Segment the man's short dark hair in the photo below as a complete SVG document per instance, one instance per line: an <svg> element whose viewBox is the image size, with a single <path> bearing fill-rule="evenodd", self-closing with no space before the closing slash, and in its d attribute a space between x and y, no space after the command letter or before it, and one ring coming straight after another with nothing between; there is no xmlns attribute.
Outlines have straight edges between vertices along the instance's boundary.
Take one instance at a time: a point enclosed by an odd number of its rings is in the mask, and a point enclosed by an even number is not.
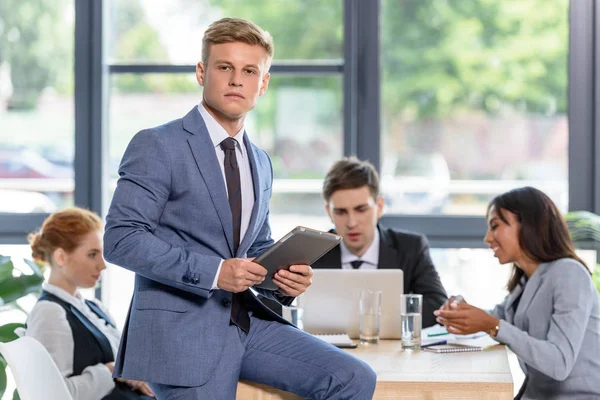
<svg viewBox="0 0 600 400"><path fill-rule="evenodd" d="M364 186L368 186L370 193L374 199L379 199L379 177L375 168L370 162L360 160L355 157L345 157L332 165L327 174L324 180L322 193L324 200L328 203L333 193L339 190L360 188Z"/></svg>

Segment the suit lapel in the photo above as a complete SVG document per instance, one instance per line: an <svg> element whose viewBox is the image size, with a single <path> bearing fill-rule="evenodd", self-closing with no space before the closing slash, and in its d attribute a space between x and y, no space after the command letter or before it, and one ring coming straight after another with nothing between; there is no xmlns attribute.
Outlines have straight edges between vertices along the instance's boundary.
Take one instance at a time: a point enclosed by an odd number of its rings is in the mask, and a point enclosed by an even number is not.
<svg viewBox="0 0 600 400"><path fill-rule="evenodd" d="M190 147L200 173L209 191L209 193L222 225L231 252L233 255L233 241L232 218L231 211L229 206L225 184L213 144L204 122L196 107L194 107L183 119L183 125L184 129L192 134L188 140Z"/></svg>
<svg viewBox="0 0 600 400"><path fill-rule="evenodd" d="M244 131L244 144L246 147L252 178L254 194L254 202L250 219L247 229L238 250L238 253L244 254L250 246L253 237L253 233L256 223L259 208L262 201L263 191L260 189L267 186L262 182L266 180L265 174L260 174L258 163L259 157L254 147L247 137L247 135Z"/></svg>
<svg viewBox="0 0 600 400"><path fill-rule="evenodd" d="M101 349L104 354L104 358L109 362L114 361L114 356L111 345L106 336L84 315L75 307L71 305L70 307L71 311L79 320L92 334L99 344Z"/></svg>
<svg viewBox="0 0 600 400"><path fill-rule="evenodd" d="M379 232L380 239L379 248L379 252L378 269L396 269L400 266L398 265L399 257L398 251L394 246L393 248L393 243L388 236L387 232L381 229L378 224L377 228Z"/></svg>
<svg viewBox="0 0 600 400"><path fill-rule="evenodd" d="M541 263L537 269L527 282L524 289L518 306L514 316L514 324L518 327L523 328L523 320L527 310L529 306L535 295L543 283L544 279L545 268L544 268L547 264Z"/></svg>
<svg viewBox="0 0 600 400"><path fill-rule="evenodd" d="M105 321L109 325L114 328L116 328L115 326L110 319L102 310L97 304L90 300L85 299L85 302L92 311L99 317Z"/></svg>
<svg viewBox="0 0 600 400"><path fill-rule="evenodd" d="M515 314L514 305L515 301L522 295L523 289L523 285L517 285L509 295L505 308L505 312L507 319L508 323L514 323L514 312Z"/></svg>

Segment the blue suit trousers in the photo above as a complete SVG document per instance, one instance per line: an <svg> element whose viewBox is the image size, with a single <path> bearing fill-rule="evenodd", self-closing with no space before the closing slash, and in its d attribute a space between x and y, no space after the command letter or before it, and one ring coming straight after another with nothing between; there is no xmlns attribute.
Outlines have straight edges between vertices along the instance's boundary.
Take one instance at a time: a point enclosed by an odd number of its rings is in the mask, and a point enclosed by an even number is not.
<svg viewBox="0 0 600 400"><path fill-rule="evenodd" d="M365 400L371 399L375 390L376 374L367 364L351 355L296 328L273 321L267 321L251 316L251 327L248 335L234 325L230 325L225 348L213 376L206 384L196 387L181 387L149 383L158 400L197 400L201 399L220 400L235 400L238 380L244 380L263 384L290 392L307 399L350 400L348 399Z"/></svg>

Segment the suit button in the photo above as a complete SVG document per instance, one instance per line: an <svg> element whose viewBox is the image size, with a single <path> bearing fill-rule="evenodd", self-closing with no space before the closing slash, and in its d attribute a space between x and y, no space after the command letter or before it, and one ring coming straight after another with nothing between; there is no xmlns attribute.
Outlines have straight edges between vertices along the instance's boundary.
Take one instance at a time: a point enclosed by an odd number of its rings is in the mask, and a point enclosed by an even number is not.
<svg viewBox="0 0 600 400"><path fill-rule="evenodd" d="M225 307L229 307L231 304L231 300L227 299L224 299L222 302L222 303Z"/></svg>
<svg viewBox="0 0 600 400"><path fill-rule="evenodd" d="M199 282L199 278L193 278L193 282L194 284L198 284Z"/></svg>
<svg viewBox="0 0 600 400"><path fill-rule="evenodd" d="M182 277L182 281L185 283L189 283L190 281L190 277L186 275Z"/></svg>

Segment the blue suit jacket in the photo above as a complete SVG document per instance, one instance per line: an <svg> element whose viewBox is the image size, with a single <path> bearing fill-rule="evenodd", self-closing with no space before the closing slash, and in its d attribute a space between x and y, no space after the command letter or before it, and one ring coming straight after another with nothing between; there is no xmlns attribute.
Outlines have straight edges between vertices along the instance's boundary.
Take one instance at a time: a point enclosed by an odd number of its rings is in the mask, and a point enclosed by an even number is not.
<svg viewBox="0 0 600 400"><path fill-rule="evenodd" d="M233 253L232 219L224 181L213 144L200 114L195 106L185 117L158 127L139 132L131 141L123 157L119 171L120 178L109 210L104 238L104 255L106 260L135 272L135 287L115 366L114 376L180 386L200 386L210 379L222 352L230 318L232 293L211 289L220 260L235 257L255 257L272 245L268 216L273 174L269 156L244 137L252 172L255 200L248 228L236 254ZM265 318L286 322L266 309L248 290L247 297L248 307ZM265 291L264 295L288 305L293 299Z"/></svg>

